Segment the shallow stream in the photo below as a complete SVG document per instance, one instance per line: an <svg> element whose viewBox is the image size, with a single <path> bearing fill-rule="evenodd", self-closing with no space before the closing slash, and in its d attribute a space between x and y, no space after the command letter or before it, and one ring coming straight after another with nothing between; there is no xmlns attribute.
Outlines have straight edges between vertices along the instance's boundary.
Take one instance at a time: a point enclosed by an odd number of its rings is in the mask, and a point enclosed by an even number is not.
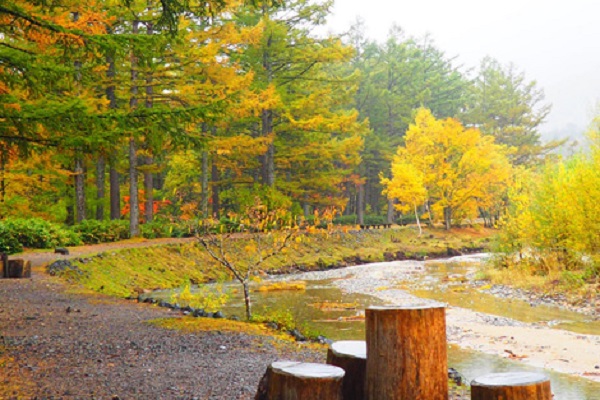
<svg viewBox="0 0 600 400"><path fill-rule="evenodd" d="M427 270L417 281L395 282L398 287L420 297L442 301L451 305L514 319L525 322L547 323L551 326L582 333L600 335L600 321L593 321L587 316L549 306L532 306L526 301L502 298L480 293L458 284L465 275L473 271L473 262L461 260L457 262L440 261L421 263ZM364 340L365 330L363 315L365 307L384 303L379 299L366 295L344 293L333 284L333 280L307 281L306 291L290 291L252 292L253 310L259 314L272 313L288 316L304 329L319 333L333 340L343 340L347 339ZM543 372L550 377L555 399L577 400L582 399L600 400L600 383L577 377L525 365L521 362L463 349L456 346L449 346L449 365L466 377L468 381L487 373L522 370ZM223 310L226 315L244 316L244 307L240 290L236 290ZM240 288L233 283L230 288Z"/></svg>

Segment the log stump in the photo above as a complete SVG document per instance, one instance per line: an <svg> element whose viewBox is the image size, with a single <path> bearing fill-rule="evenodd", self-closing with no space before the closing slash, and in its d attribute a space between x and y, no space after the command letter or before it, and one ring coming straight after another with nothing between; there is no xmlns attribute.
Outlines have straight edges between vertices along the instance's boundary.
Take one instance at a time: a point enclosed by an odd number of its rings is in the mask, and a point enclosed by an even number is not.
<svg viewBox="0 0 600 400"><path fill-rule="evenodd" d="M342 400L342 381L345 373L341 368L330 365L322 364L294 362L290 361L273 362L267 370L267 392L266 400Z"/></svg>
<svg viewBox="0 0 600 400"><path fill-rule="evenodd" d="M550 380L544 375L539 373L521 372L510 372L508 373L494 373L485 375L475 379L471 383L471 400L552 400L552 396Z"/></svg>
<svg viewBox="0 0 600 400"><path fill-rule="evenodd" d="M8 255L5 253L0 253L0 279L4 278L8 278Z"/></svg>
<svg viewBox="0 0 600 400"><path fill-rule="evenodd" d="M327 357L327 363L341 368L345 371L342 387L342 395L344 400L366 400L365 388L366 368L366 341L339 341L332 344L328 350Z"/></svg>
<svg viewBox="0 0 600 400"><path fill-rule="evenodd" d="M366 330L367 360L366 391L368 400L448 400L447 352L445 306L441 304L426 304L402 306L372 307L366 309Z"/></svg>
<svg viewBox="0 0 600 400"><path fill-rule="evenodd" d="M6 275L9 278L31 278L31 262L27 260L19 259L15 259L13 260L8 260L6 270L7 268Z"/></svg>

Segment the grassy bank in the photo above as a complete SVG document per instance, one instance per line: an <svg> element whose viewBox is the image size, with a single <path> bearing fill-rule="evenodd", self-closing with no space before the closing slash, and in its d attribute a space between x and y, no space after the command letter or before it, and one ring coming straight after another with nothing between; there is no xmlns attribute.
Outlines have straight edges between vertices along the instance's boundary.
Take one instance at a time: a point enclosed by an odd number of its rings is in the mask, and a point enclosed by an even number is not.
<svg viewBox="0 0 600 400"><path fill-rule="evenodd" d="M433 229L426 230L420 237L413 228L407 227L393 229L360 231L349 233L338 233L325 237L308 237L280 256L272 258L263 266L266 272L288 272L300 270L312 270L397 259L417 259L442 257L462 252L470 252L487 248L495 231L478 228L458 229L449 231ZM94 291L120 297L137 296L142 290L179 287L187 282L198 283L229 280L230 276L222 267L218 265L195 243L182 244L130 249L105 253L72 261L83 273L79 274L69 273L67 277Z"/></svg>

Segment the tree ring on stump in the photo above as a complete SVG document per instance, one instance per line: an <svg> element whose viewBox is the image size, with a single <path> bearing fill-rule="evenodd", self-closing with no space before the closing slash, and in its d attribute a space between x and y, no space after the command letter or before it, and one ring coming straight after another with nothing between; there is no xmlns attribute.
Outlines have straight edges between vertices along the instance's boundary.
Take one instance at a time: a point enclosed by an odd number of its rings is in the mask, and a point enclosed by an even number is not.
<svg viewBox="0 0 600 400"><path fill-rule="evenodd" d="M331 350L334 355L340 357L348 357L353 358L366 359L367 356L366 351L366 341L357 341L349 340L347 341L338 341L333 343L330 347Z"/></svg>
<svg viewBox="0 0 600 400"><path fill-rule="evenodd" d="M425 303L414 303L403 305L376 306L371 306L367 308L367 310L382 311L412 310L427 309L445 308L448 306L444 303L438 302L429 302Z"/></svg>
<svg viewBox="0 0 600 400"><path fill-rule="evenodd" d="M475 379L471 382L471 386L489 387L490 388L510 386L510 387L519 386L528 386L537 384L548 381L549 378L543 374L531 372L508 372L506 373L493 373L481 376Z"/></svg>
<svg viewBox="0 0 600 400"><path fill-rule="evenodd" d="M320 379L318 378L333 379L341 379L344 377L345 373L343 369L331 365L314 363L308 363L289 361L280 361L271 363L271 368L273 372L280 374L292 376L299 378L313 378Z"/></svg>

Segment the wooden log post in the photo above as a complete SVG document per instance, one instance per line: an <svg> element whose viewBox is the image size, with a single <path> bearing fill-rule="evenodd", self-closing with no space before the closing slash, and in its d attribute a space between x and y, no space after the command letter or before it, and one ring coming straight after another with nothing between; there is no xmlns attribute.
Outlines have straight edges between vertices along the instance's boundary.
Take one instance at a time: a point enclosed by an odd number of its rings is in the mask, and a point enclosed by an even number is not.
<svg viewBox="0 0 600 400"><path fill-rule="evenodd" d="M266 377L266 382L261 382L261 386L267 385L265 389L260 387L255 399L266 400L342 400L342 381L345 373L342 369L331 365L288 361L273 362L267 370Z"/></svg>
<svg viewBox="0 0 600 400"><path fill-rule="evenodd" d="M366 368L366 341L339 341L332 344L328 350L327 357L327 363L341 368L345 371L342 387L342 395L344 400L366 400L365 390Z"/></svg>
<svg viewBox="0 0 600 400"><path fill-rule="evenodd" d="M5 253L0 253L0 279L4 278L8 278L8 255Z"/></svg>
<svg viewBox="0 0 600 400"><path fill-rule="evenodd" d="M7 278L31 278L31 262L27 260L19 259L15 259L13 260L8 260L7 265Z"/></svg>
<svg viewBox="0 0 600 400"><path fill-rule="evenodd" d="M448 400L448 381L445 306L440 304L372 307L366 309L366 332L367 358L366 391L368 400Z"/></svg>
<svg viewBox="0 0 600 400"><path fill-rule="evenodd" d="M545 375L539 373L523 372L510 372L508 373L494 373L485 375L475 379L471 383L471 400L550 400L553 398L550 381Z"/></svg>

